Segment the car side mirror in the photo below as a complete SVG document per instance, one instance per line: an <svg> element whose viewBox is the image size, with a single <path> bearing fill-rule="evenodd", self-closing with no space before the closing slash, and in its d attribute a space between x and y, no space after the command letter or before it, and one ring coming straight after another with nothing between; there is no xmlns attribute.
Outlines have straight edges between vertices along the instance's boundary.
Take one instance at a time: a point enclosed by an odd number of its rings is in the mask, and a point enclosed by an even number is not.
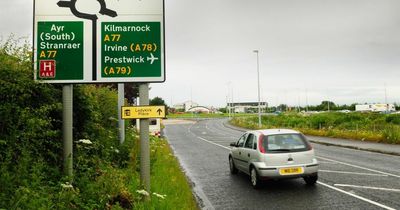
<svg viewBox="0 0 400 210"><path fill-rule="evenodd" d="M237 147L236 142L232 142L231 144L230 142L230 146L235 147Z"/></svg>

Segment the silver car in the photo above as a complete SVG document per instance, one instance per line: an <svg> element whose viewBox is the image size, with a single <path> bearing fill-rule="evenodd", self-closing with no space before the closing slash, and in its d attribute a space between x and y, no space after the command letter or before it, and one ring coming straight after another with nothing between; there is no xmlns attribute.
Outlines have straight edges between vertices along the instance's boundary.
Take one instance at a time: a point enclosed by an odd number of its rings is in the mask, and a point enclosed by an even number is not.
<svg viewBox="0 0 400 210"><path fill-rule="evenodd" d="M286 129L268 129L264 130L257 130L245 132L238 141L230 144L232 148L229 155L229 160L230 172L235 175L239 170L251 176L251 183L254 188L258 188L262 180L275 179L298 178L303 178L307 185L314 185L318 178L318 162L314 155L314 151L304 135L298 131Z"/></svg>

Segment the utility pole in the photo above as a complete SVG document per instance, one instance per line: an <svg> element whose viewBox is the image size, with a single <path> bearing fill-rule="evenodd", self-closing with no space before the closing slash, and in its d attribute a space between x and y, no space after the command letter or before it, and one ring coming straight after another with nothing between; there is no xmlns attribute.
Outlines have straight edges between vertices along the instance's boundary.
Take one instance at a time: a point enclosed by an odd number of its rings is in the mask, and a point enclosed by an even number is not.
<svg viewBox="0 0 400 210"><path fill-rule="evenodd" d="M259 51L257 50L252 51L255 53L256 53L257 57L257 77L258 93L258 127L261 128L261 115L260 98L260 86L259 65Z"/></svg>
<svg viewBox="0 0 400 210"><path fill-rule="evenodd" d="M387 99L387 94L386 83L384 83L384 86L385 98L386 112L390 111L389 110L389 105Z"/></svg>
<svg viewBox="0 0 400 210"><path fill-rule="evenodd" d="M308 92L307 87L305 91L306 91L306 112L308 112Z"/></svg>

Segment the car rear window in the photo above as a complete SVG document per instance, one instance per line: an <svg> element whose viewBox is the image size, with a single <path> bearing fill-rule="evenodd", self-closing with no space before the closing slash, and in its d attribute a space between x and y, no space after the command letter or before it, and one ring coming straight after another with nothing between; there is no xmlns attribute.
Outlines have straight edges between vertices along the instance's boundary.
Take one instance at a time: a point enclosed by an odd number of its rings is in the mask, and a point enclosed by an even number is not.
<svg viewBox="0 0 400 210"><path fill-rule="evenodd" d="M276 134L278 135L274 135L264 136L262 143L267 152L287 152L306 151L311 149L311 148L307 142L307 141L303 135L299 134Z"/></svg>

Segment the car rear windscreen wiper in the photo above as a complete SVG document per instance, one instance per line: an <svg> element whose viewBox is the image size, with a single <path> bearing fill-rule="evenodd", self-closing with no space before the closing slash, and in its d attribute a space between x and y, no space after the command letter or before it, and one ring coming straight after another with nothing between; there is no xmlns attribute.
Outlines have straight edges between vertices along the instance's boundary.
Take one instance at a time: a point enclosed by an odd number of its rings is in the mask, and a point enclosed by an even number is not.
<svg viewBox="0 0 400 210"><path fill-rule="evenodd" d="M291 149L276 149L272 150L268 150L273 152L276 151L291 151Z"/></svg>

